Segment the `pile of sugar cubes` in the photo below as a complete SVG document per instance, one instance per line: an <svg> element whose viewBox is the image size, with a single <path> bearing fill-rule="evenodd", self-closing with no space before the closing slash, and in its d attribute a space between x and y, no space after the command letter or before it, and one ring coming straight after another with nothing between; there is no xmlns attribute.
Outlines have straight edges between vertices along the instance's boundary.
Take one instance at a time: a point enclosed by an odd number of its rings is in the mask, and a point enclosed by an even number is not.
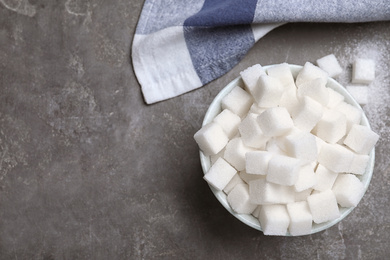
<svg viewBox="0 0 390 260"><path fill-rule="evenodd" d="M211 121L194 134L194 138L202 152L211 159L211 167L203 177L211 186L227 194L227 201L234 212L241 214L251 214L258 220L265 235L301 235L310 234L313 223L322 223L334 220L340 216L340 207L356 207L364 193L364 186L356 175L364 175L369 159L369 154L380 137L368 127L361 125L362 110L345 102L344 96L326 85L330 73L307 61L294 79L288 64L284 63L270 67L266 70L259 64L250 67L240 73L244 84L233 88L222 100L220 113ZM336 67L329 66L331 71Z"/></svg>

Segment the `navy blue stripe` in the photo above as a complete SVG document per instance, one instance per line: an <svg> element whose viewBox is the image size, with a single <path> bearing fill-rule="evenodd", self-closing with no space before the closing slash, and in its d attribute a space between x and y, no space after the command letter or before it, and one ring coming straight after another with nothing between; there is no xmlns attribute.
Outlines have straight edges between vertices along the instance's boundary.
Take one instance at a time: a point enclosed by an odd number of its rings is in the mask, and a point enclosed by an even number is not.
<svg viewBox="0 0 390 260"><path fill-rule="evenodd" d="M219 27L212 27L208 28L202 27L184 27L184 35L189 52L196 72L203 85L223 75L234 67L246 54L255 42L252 30L250 25L237 25L239 26Z"/></svg>
<svg viewBox="0 0 390 260"><path fill-rule="evenodd" d="M199 12L185 20L184 25L184 35L189 52L195 69L202 83L205 84L223 75L234 67L245 55L254 44L255 42L252 30L250 24L252 23L256 8L257 0L247 0L243 1L229 0L222 1L218 0L205 0L204 4Z"/></svg>
<svg viewBox="0 0 390 260"><path fill-rule="evenodd" d="M227 0L223 1L219 0L205 0L201 10L196 14L188 18L184 23L185 26L222 26L233 25L252 24L255 13L256 8L257 0L247 0L243 1L231 0Z"/></svg>

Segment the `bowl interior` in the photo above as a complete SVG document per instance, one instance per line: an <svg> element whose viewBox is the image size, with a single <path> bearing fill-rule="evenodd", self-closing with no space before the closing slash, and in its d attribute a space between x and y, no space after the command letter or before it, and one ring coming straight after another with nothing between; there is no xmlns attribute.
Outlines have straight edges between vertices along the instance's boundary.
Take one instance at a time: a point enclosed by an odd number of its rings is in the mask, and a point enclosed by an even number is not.
<svg viewBox="0 0 390 260"><path fill-rule="evenodd" d="M213 120L213 118L221 112L221 101L234 87L238 85L242 87L244 86L241 77L238 77L232 81L220 91L211 104L205 115L202 126L206 125ZM235 217L247 225L258 230L262 230L258 219L251 215L247 214L238 214L232 210L227 201L227 196L223 191L219 191L209 185L213 193L223 206ZM340 207L340 217L332 221L319 224L313 223L311 234L322 231L336 224L346 217L353 209L353 207L347 208ZM346 90L344 87L332 78L328 78L327 86L333 89L344 96L345 102L361 109L360 105L356 101ZM363 175L357 176L362 182L364 186L364 192L367 190L372 176L374 164L375 150L373 149L370 154L370 158L365 172ZM211 166L210 157L206 156L200 150L200 156L201 164L204 174L208 171ZM302 67L298 65L289 65L292 73L295 78ZM363 111L363 114L361 124L370 127L369 122ZM270 65L268 66L262 66L266 69L274 65Z"/></svg>

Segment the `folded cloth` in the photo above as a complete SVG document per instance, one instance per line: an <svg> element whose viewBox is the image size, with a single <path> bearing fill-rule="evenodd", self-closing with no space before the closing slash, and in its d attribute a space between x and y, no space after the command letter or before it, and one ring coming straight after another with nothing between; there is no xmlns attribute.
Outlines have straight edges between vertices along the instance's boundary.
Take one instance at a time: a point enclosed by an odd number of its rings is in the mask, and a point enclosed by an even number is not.
<svg viewBox="0 0 390 260"><path fill-rule="evenodd" d="M214 0L201 0L191 1L175 0L146 0L134 36L132 48L132 60L135 73L141 87L146 104L150 104L174 97L200 87L226 73L241 60L256 41L275 28L285 23L292 22L364 22L386 20L390 20L390 5L388 0L326 0L322 1L304 0L285 1L279 0L248 0L242 1L226 0L222 1Z"/></svg>

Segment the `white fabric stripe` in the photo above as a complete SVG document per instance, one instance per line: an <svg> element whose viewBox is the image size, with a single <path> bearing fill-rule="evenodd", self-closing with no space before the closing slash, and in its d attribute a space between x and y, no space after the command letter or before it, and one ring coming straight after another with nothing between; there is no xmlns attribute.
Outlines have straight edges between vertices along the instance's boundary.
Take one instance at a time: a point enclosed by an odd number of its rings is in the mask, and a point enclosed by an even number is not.
<svg viewBox="0 0 390 260"><path fill-rule="evenodd" d="M252 24L252 29L255 40L255 42L256 42L265 35L272 30L286 23L270 23L268 24Z"/></svg>
<svg viewBox="0 0 390 260"><path fill-rule="evenodd" d="M179 26L164 29L148 35L134 35L132 52L133 62L133 66L138 80L141 86L146 104L150 104L170 98L174 97L202 86L202 84L193 66L184 38L183 27Z"/></svg>

